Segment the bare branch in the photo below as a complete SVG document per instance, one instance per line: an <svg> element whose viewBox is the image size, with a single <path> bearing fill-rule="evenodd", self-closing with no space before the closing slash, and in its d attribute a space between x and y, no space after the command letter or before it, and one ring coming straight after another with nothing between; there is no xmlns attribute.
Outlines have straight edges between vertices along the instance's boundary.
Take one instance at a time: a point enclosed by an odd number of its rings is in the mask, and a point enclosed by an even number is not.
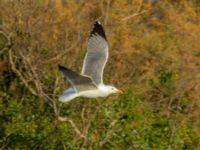
<svg viewBox="0 0 200 150"><path fill-rule="evenodd" d="M69 119L68 117L64 117L58 116L58 120L63 122L67 122L65 121L69 122L74 129L77 134L82 138L86 139L85 135L83 135L76 125L73 121L74 120Z"/></svg>
<svg viewBox="0 0 200 150"><path fill-rule="evenodd" d="M12 51L9 51L9 61L11 65L11 67L14 73L16 73L16 74L27 88L33 95L37 96L37 93L28 83L19 70L17 70L15 65L13 61L13 56Z"/></svg>
<svg viewBox="0 0 200 150"><path fill-rule="evenodd" d="M138 6L137 13L139 13L141 11L144 0L141 0L140 3L139 8Z"/></svg>
<svg viewBox="0 0 200 150"><path fill-rule="evenodd" d="M7 40L7 44L6 42L5 47L3 47L0 51L0 55L4 53L5 51L10 49L12 45L11 38L11 34L9 35L8 36L5 32L1 31L0 30L0 34L2 34Z"/></svg>
<svg viewBox="0 0 200 150"><path fill-rule="evenodd" d="M113 129L112 129L118 121L118 119L114 119L116 120L113 120L108 128L108 132L107 132L105 137L100 143L101 148L109 139L113 132Z"/></svg>
<svg viewBox="0 0 200 150"><path fill-rule="evenodd" d="M80 39L78 39L76 43L72 45L68 48L65 49L67 50L63 50L63 53L59 53L55 56L53 58L49 59L48 60L43 62L44 64L48 64L59 60L64 56L72 49L76 48L76 47L78 44L82 39L81 37Z"/></svg>
<svg viewBox="0 0 200 150"><path fill-rule="evenodd" d="M44 93L41 86L41 82L39 80L37 73L36 73L34 68L33 67L33 66L30 62L29 57L24 56L24 54L23 53L19 51L19 54L24 61L26 66L27 66L27 69L29 69L32 77L33 77L33 80L38 94L36 94L40 96L38 97L43 97L43 93Z"/></svg>
<svg viewBox="0 0 200 150"><path fill-rule="evenodd" d="M130 81L135 74L136 73L135 69L133 70L132 70L130 74L125 81L123 81L118 87L122 88L120 87L122 87Z"/></svg>
<svg viewBox="0 0 200 150"><path fill-rule="evenodd" d="M109 16L110 2L112 1L108 0L107 1L106 9L105 16L104 23L106 26Z"/></svg>
<svg viewBox="0 0 200 150"><path fill-rule="evenodd" d="M141 15L150 11L150 9L146 10L140 12L137 12L133 14L122 19L121 20L121 21L125 21L134 17Z"/></svg>

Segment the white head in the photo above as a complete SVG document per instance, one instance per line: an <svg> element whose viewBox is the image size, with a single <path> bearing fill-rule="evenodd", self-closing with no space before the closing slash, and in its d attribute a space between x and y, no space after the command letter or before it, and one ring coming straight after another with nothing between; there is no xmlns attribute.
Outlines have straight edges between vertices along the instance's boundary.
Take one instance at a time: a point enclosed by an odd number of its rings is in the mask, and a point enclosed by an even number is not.
<svg viewBox="0 0 200 150"><path fill-rule="evenodd" d="M112 86L110 86L106 85L104 89L105 93L109 94L107 95L113 94L117 93L115 94L120 94L124 93L120 90Z"/></svg>

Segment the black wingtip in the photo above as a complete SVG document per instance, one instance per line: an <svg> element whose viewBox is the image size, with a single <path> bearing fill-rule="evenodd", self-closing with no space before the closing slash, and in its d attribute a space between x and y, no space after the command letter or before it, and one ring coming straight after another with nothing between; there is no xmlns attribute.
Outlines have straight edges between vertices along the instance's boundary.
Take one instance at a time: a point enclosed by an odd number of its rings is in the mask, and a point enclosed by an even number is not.
<svg viewBox="0 0 200 150"><path fill-rule="evenodd" d="M100 21L98 19L96 22L95 20L94 26L90 34L90 36L97 34L104 38L106 40L107 40L106 37L104 29Z"/></svg>
<svg viewBox="0 0 200 150"><path fill-rule="evenodd" d="M66 68L64 66L60 65L58 65L58 67L59 71L66 70Z"/></svg>
<svg viewBox="0 0 200 150"><path fill-rule="evenodd" d="M71 71L71 72L73 71L61 65L58 65L58 67L59 71L63 72L64 71Z"/></svg>

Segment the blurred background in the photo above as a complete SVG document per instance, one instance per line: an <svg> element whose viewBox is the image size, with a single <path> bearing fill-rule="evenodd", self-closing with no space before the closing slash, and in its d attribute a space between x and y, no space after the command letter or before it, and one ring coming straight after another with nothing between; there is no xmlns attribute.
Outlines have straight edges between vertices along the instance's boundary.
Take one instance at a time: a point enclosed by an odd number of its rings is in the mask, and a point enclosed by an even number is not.
<svg viewBox="0 0 200 150"><path fill-rule="evenodd" d="M200 135L200 59L200 1L194 0L87 0L0 0L0 131L0 149L61 149L65 150L86 149L90 150L97 149L134 150L187 150L200 149L199 139ZM61 64L75 71L80 72L87 47L87 38L95 20L101 21L106 31L107 38L109 42L109 59L104 72L104 83L115 85L123 90L124 94L120 96L114 95L106 98L86 99L79 98L64 104L58 103L58 97L69 85L58 70L56 65Z"/></svg>

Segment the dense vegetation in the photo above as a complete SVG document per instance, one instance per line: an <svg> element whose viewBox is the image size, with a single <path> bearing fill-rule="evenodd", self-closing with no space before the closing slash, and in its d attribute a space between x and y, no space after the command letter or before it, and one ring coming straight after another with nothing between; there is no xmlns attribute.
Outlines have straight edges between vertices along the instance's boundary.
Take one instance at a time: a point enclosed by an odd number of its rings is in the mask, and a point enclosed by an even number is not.
<svg viewBox="0 0 200 150"><path fill-rule="evenodd" d="M81 149L158 150L188 150L199 149L200 125L200 47L199 43L200 37L200 3L196 0L102 0L79 1L73 0L0 0L0 115L0 145L1 149L72 149ZM91 99L87 100L80 98L65 104L58 103L58 96L67 86L57 68L57 64L62 64L78 72L81 70L83 58L86 52L87 38L93 23L96 19L100 20L105 27L110 49L110 55L108 63L105 69L105 83L110 83L123 89L124 94L120 96L114 95L107 98Z"/></svg>

